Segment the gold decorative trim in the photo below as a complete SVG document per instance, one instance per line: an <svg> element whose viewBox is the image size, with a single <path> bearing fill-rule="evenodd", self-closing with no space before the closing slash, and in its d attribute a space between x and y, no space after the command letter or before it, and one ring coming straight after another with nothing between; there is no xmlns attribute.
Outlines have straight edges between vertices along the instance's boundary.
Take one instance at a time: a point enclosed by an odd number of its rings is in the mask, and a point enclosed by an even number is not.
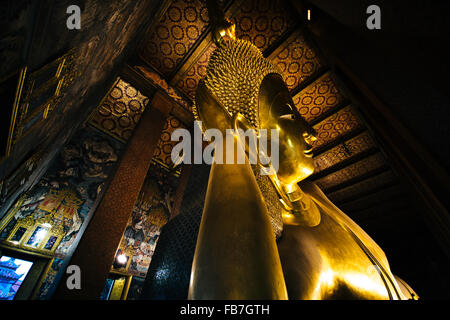
<svg viewBox="0 0 450 320"><path fill-rule="evenodd" d="M18 83L14 100L13 108L10 125L6 151L5 157L9 157L13 143L14 130L16 122L18 110L19 108L20 97L21 97L27 71L27 67L25 65L25 67L21 69Z"/></svg>
<svg viewBox="0 0 450 320"><path fill-rule="evenodd" d="M36 71L29 73L27 65L21 69L13 106L13 109L7 143L6 156L9 156L14 145L21 139L47 119L49 114L60 101L63 93L77 75L75 68L75 57L74 50L71 50L59 58L49 63ZM30 111L30 106L34 102L38 104ZM39 99L45 100L39 103ZM53 68L55 71L51 72Z"/></svg>

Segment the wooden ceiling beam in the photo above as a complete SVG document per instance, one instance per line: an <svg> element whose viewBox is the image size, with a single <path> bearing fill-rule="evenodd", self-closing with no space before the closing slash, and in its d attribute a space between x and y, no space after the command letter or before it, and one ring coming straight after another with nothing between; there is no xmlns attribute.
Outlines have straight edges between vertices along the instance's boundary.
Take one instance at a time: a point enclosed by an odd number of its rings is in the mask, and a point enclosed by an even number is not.
<svg viewBox="0 0 450 320"><path fill-rule="evenodd" d="M374 203L364 208L354 210L347 210L349 209L344 207L341 209L351 212L352 215L356 215L361 212L363 212L367 210L376 210L380 212L383 212L390 211L389 209L397 206L400 208L411 207L411 206L405 193L399 193L401 194L396 194L389 197L384 201L378 202L379 203Z"/></svg>
<svg viewBox="0 0 450 320"><path fill-rule="evenodd" d="M375 206L381 202L388 202L395 199L402 198L408 198L409 196L407 191L400 185L395 185L397 186L379 190L376 192L369 193L364 196L365 197L355 198L351 201L344 203L340 204L339 207L347 211L355 212L369 208Z"/></svg>
<svg viewBox="0 0 450 320"><path fill-rule="evenodd" d="M391 170L391 168L386 164L380 167L362 175L358 176L355 177L343 182L325 189L322 191L327 194L334 192L363 181L381 174Z"/></svg>
<svg viewBox="0 0 450 320"><path fill-rule="evenodd" d="M281 52L293 41L299 36L301 35L302 31L302 29L301 24L297 23L293 27L289 29L273 44L266 49L263 53L264 57L265 57L270 60L272 60Z"/></svg>
<svg viewBox="0 0 450 320"><path fill-rule="evenodd" d="M318 116L318 117L313 119L308 123L312 126L314 126L319 123L325 120L329 117L335 114L346 107L352 106L350 100L346 99L343 100L343 101L334 107Z"/></svg>
<svg viewBox="0 0 450 320"><path fill-rule="evenodd" d="M339 137L313 150L314 157L316 157L333 148L340 144L341 144L353 138L366 131L366 128L362 127L361 127Z"/></svg>
<svg viewBox="0 0 450 320"><path fill-rule="evenodd" d="M327 66L320 66L317 71L317 72L312 75L299 84L297 87L291 90L291 96L293 97L295 96L305 89L310 85L317 81L319 81L326 76L330 72L330 68Z"/></svg>
<svg viewBox="0 0 450 320"><path fill-rule="evenodd" d="M154 84L134 68L128 65L125 65L118 75L126 81L129 82L138 90L149 97L149 98L153 96L156 91L160 92L163 95L172 102L170 113L178 119L184 124L188 126L193 122L193 115L182 106L175 100L171 97L163 90L159 87Z"/></svg>
<svg viewBox="0 0 450 320"><path fill-rule="evenodd" d="M340 162L316 173L315 173L309 177L312 181L317 180L323 177L336 172L343 169L360 161L364 161L367 158L375 154L380 151L375 147L373 147L360 153L350 157Z"/></svg>
<svg viewBox="0 0 450 320"><path fill-rule="evenodd" d="M173 0L163 0L158 8L155 13L153 18L151 22L147 27L147 29L143 32L143 36L141 40L139 42L137 46L137 50L134 52L138 53L141 52L143 48L153 32L155 31L156 26L162 18L170 6L172 4Z"/></svg>
<svg viewBox="0 0 450 320"><path fill-rule="evenodd" d="M345 204L356 200L360 198L363 198L371 194L393 187L397 186L401 183L396 179L387 183L382 184L373 188L354 194L352 196L339 201L332 201L338 206L340 206Z"/></svg>
<svg viewBox="0 0 450 320"><path fill-rule="evenodd" d="M184 78L185 74L194 66L213 42L212 35L209 25L206 30L200 38L188 52L184 57L182 61L172 74L168 76L168 81L172 86L176 86L177 83Z"/></svg>

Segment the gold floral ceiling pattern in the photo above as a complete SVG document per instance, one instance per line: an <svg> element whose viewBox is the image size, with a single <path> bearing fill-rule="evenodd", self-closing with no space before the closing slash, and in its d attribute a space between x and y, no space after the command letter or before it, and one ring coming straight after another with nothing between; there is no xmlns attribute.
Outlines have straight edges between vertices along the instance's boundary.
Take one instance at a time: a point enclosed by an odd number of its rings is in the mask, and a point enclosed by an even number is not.
<svg viewBox="0 0 450 320"><path fill-rule="evenodd" d="M117 83L112 87L109 93L92 114L89 121L94 126L110 135L120 141L125 142L129 139L148 103L149 99L131 85L118 77ZM152 160L162 166L168 169L172 169L171 152L173 147L178 141L171 141L171 135L174 130L178 128L185 128L181 121L170 114L166 120L159 140L156 147Z"/></svg>
<svg viewBox="0 0 450 320"><path fill-rule="evenodd" d="M199 81L206 76L206 70L209 58L217 46L213 43L211 43L204 53L196 63L188 70L184 76L184 78L180 80L177 84L177 88L186 94L190 99L194 100L195 96L196 89Z"/></svg>
<svg viewBox="0 0 450 320"><path fill-rule="evenodd" d="M281 0L247 0L241 2L238 12L235 16L228 17L235 25L235 33L237 37L251 42L263 52L272 45L297 21L294 12L288 2Z"/></svg>
<svg viewBox="0 0 450 320"><path fill-rule="evenodd" d="M289 90L293 90L317 72L322 66L317 56L317 54L306 42L302 34L298 34L287 46L272 59L274 63L284 75L284 80Z"/></svg>
<svg viewBox="0 0 450 320"><path fill-rule="evenodd" d="M293 101L302 117L309 122L317 118L324 113L344 102L344 97L336 86L330 74L327 73L312 83L293 97Z"/></svg>
<svg viewBox="0 0 450 320"><path fill-rule="evenodd" d="M208 26L209 19L204 1L194 0L189 1L181 0L175 0L171 4L154 31L146 45L140 53L141 58L154 68L160 72L164 77L168 77L175 69Z"/></svg>
<svg viewBox="0 0 450 320"><path fill-rule="evenodd" d="M318 134L318 139L313 143L315 172L311 179L324 189L330 189L329 195L332 201L351 197L358 192L367 192L393 178L394 174L387 165L383 155L357 112L358 106L348 98L338 83L338 78L330 69L321 52L308 40L312 37L302 25L305 21L290 0L229 0L224 8L226 17L235 24L237 37L251 41L270 59L278 66L289 89L292 93L295 106L304 119L314 127ZM185 100L188 107L192 104L199 81L205 76L208 60L216 45L211 41L208 14L204 0L175 0L170 2L168 8L149 36L139 55L149 74L174 92L178 100ZM171 146L161 139L158 151L169 150ZM169 165L168 158L160 153L160 162ZM176 124L164 129L169 133ZM387 167L386 172L377 172L382 169Z"/></svg>
<svg viewBox="0 0 450 320"><path fill-rule="evenodd" d="M148 97L145 96L128 83L121 79L119 79L102 102L91 115L89 122L94 126L107 133L120 141L125 142L129 139L141 116L149 100Z"/></svg>
<svg viewBox="0 0 450 320"><path fill-rule="evenodd" d="M315 149L340 137L344 135L357 129L362 127L362 125L352 110L351 105L336 112L317 124L313 126L317 133L317 140L312 143L313 148Z"/></svg>

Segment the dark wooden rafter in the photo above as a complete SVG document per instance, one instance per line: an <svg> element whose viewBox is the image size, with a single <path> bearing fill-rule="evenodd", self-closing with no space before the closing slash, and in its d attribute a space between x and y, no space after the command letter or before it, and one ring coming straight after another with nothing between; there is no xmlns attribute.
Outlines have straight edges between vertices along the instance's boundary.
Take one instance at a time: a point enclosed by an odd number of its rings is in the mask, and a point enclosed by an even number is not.
<svg viewBox="0 0 450 320"><path fill-rule="evenodd" d="M302 1L295 0L289 0L289 2L294 10L297 12L298 19L303 20L307 20L304 18L308 18L306 16L306 8Z"/></svg>
<svg viewBox="0 0 450 320"><path fill-rule="evenodd" d="M385 224L386 220L401 219L401 216L410 216L411 211L415 209L403 201L395 201L394 203L375 206L351 213L351 218L355 220L358 224L362 224L381 225ZM364 225L361 226L365 227Z"/></svg>
<svg viewBox="0 0 450 320"><path fill-rule="evenodd" d="M209 25L200 38L198 39L175 69L168 77L168 81L171 85L175 86L196 63L210 46L213 42L211 30Z"/></svg>
<svg viewBox="0 0 450 320"><path fill-rule="evenodd" d="M325 192L324 193L328 194L360 182L391 170L389 166L385 164L380 167L364 174L350 179L336 185L330 187L323 190Z"/></svg>
<svg viewBox="0 0 450 320"><path fill-rule="evenodd" d="M316 180L328 175L334 173L347 167L360 161L364 161L367 158L379 152L377 148L375 147L374 147L369 149L348 158L333 165L310 176L311 181L312 180Z"/></svg>
<svg viewBox="0 0 450 320"><path fill-rule="evenodd" d="M400 193L402 194L398 194L392 195L386 198L386 199L382 201L369 204L368 206L363 208L352 210L351 211L351 212L353 216L359 214L357 213L363 212L367 210L379 208L384 208L389 210L377 210L377 213L380 212L382 213L388 211L392 211L388 209L396 210L393 208L410 208L411 206L408 201L404 201L409 199L408 198L404 193ZM345 209L345 205L343 208ZM347 209L349 212L348 208Z"/></svg>
<svg viewBox="0 0 450 320"><path fill-rule="evenodd" d="M314 157L316 157L333 148L353 138L366 131L366 128L362 127L338 137L330 142L323 145L314 149L313 151L314 155Z"/></svg>
<svg viewBox="0 0 450 320"><path fill-rule="evenodd" d="M151 23L147 26L147 29L143 32L143 36L139 43L138 43L136 52L138 53L142 51L142 49L145 45L151 35L155 30L156 25L157 25L164 15L172 3L173 0L163 0L158 8L155 13Z"/></svg>
<svg viewBox="0 0 450 320"><path fill-rule="evenodd" d="M390 187L380 190L370 192L367 192L364 196L360 196L344 203L340 203L339 207L349 211L354 212L368 208L381 202L387 202L391 200L402 198L406 198L409 196L406 190L402 186L397 184L392 187Z"/></svg>
<svg viewBox="0 0 450 320"><path fill-rule="evenodd" d="M352 195L352 196L339 201L334 201L335 204L340 206L353 201L357 199L366 197L367 196L387 189L399 185L399 181L395 179L387 183L382 184L373 188L369 188L368 190L364 190L361 192L356 193Z"/></svg>
<svg viewBox="0 0 450 320"><path fill-rule="evenodd" d="M323 113L310 121L309 122L310 125L313 126L325 120L331 116L335 114L346 107L347 107L351 106L351 102L348 99L344 98L344 100L340 103L331 109ZM353 112L353 107L352 110Z"/></svg>
<svg viewBox="0 0 450 320"><path fill-rule="evenodd" d="M319 68L315 73L303 81L303 82L299 83L297 87L291 90L291 96L294 96L293 97L302 91L310 85L315 82L320 80L321 79L330 72L330 68L325 65L323 65L319 67Z"/></svg>
<svg viewBox="0 0 450 320"><path fill-rule="evenodd" d="M274 59L277 55L287 47L293 41L301 34L302 26L301 20L291 27L276 41L263 52L264 57L268 58L270 60Z"/></svg>
<svg viewBox="0 0 450 320"><path fill-rule="evenodd" d="M125 81L129 82L138 90L142 92L147 96L152 97L157 90L168 99L173 105L170 113L178 119L188 127L193 121L193 115L182 106L175 100L170 97L165 91L156 86L144 76L134 68L126 64L122 69L119 74Z"/></svg>
<svg viewBox="0 0 450 320"><path fill-rule="evenodd" d="M298 18L295 24L289 27L287 31L276 41L266 49L263 53L264 57L272 59L292 42L299 34L304 27L305 23L304 19ZM297 11L292 1L285 1L286 9L288 10Z"/></svg>
<svg viewBox="0 0 450 320"><path fill-rule="evenodd" d="M343 82L347 91L351 93L350 98L357 103L368 127L373 131L376 142L388 157L393 167L409 184L413 191L423 204L425 208L424 213L425 219L438 239L441 247L448 257L450 257L450 217L449 213L450 203L448 195L450 188L450 178L447 171L440 165L429 151L393 113L391 108L371 90L357 74L337 55L334 46L327 43L327 35L331 37L338 32L339 28L342 32L342 27L324 14L315 24L308 27L309 33L315 37L316 41L327 55L329 61L333 63L333 71Z"/></svg>

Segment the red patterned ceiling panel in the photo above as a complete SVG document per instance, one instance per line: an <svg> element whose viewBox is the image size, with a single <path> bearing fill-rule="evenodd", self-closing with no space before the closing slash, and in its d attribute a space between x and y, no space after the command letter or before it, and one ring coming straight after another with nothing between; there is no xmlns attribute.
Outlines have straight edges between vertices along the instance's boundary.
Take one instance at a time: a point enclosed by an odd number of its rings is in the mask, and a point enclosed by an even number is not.
<svg viewBox="0 0 450 320"><path fill-rule="evenodd" d="M350 132L362 127L362 125L352 110L350 105L335 113L325 119L312 127L317 131L317 140L312 143L313 148L315 149L328 143Z"/></svg>
<svg viewBox="0 0 450 320"><path fill-rule="evenodd" d="M362 175L379 168L386 164L384 157L380 152L376 154L368 157L358 162L348 166L338 171L332 173L326 176L315 181L320 188L326 189Z"/></svg>
<svg viewBox="0 0 450 320"><path fill-rule="evenodd" d="M333 80L329 74L326 74L311 84L296 95L294 96L293 101L302 117L309 122L315 119L325 112L340 104L345 99L341 93L337 88Z"/></svg>
<svg viewBox="0 0 450 320"><path fill-rule="evenodd" d="M285 83L291 91L292 90L316 73L322 65L317 56L315 51L306 43L304 37L300 34L294 39L279 53L272 60L278 67L283 74Z"/></svg>
<svg viewBox="0 0 450 320"><path fill-rule="evenodd" d="M375 147L374 141L373 141L368 132L364 132L349 140L345 141L345 146L341 144L321 154L314 158L315 173L316 173L335 165L342 161Z"/></svg>
<svg viewBox="0 0 450 320"><path fill-rule="evenodd" d="M156 26L152 34L140 54L143 59L150 65L160 72L164 77L168 77L176 68L186 54L205 30L209 21L208 15L204 0L174 0L161 20Z"/></svg>

